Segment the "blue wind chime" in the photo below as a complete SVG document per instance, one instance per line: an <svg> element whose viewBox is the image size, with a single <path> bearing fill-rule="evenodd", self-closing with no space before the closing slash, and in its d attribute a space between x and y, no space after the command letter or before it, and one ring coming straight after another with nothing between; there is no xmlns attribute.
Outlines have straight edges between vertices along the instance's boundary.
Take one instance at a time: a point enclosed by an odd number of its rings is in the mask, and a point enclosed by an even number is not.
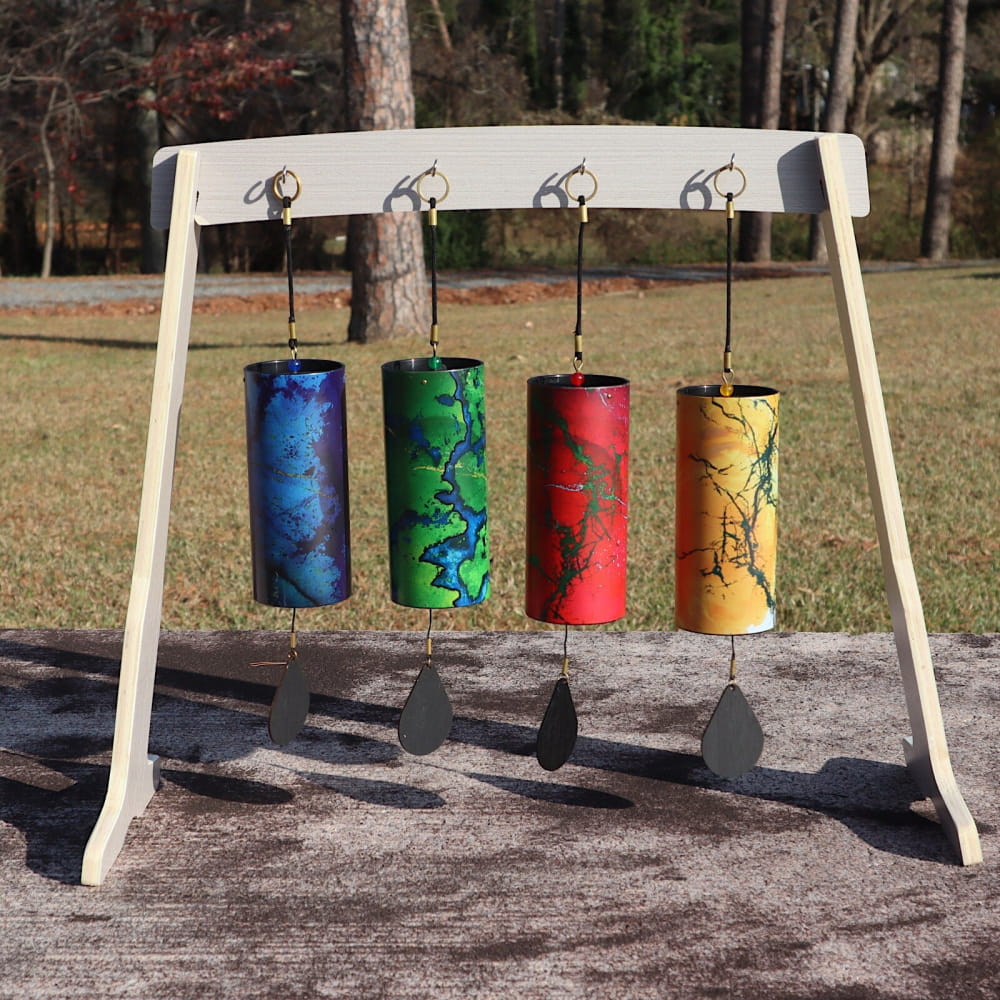
<svg viewBox="0 0 1000 1000"><path fill-rule="evenodd" d="M251 363L244 370L247 456L254 600L267 606L292 609L289 647L269 714L269 735L277 745L286 745L301 731L309 711L309 688L299 660L296 633L297 609L334 605L348 599L351 589L345 379L345 366L337 361L299 357L294 305L291 205L301 193L301 182L293 172L284 168L272 178L272 189L282 206L289 303L288 335L289 359ZM284 190L291 182L293 194Z"/></svg>

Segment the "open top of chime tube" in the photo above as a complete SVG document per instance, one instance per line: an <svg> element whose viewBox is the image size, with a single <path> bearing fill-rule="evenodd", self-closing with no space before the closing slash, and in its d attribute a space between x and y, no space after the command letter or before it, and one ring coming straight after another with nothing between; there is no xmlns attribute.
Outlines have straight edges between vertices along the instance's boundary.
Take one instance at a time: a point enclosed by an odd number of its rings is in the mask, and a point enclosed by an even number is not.
<svg viewBox="0 0 1000 1000"><path fill-rule="evenodd" d="M615 376L585 374L580 384L574 384L572 375L540 375L527 380L526 613L536 620L565 625L601 624L617 620L626 613L629 434L629 381Z"/></svg>
<svg viewBox="0 0 1000 1000"><path fill-rule="evenodd" d="M384 363L382 367L384 378L387 371L398 372L428 372L434 374L439 374L443 372L464 372L474 368L483 369L483 362L476 359L457 357L436 356L432 357L421 357L396 360Z"/></svg>
<svg viewBox="0 0 1000 1000"><path fill-rule="evenodd" d="M475 605L488 597L490 589L490 558L487 503L484 367L481 361L465 358L409 358L383 364L382 372L391 599L399 605L421 608L439 608Z"/></svg>
<svg viewBox="0 0 1000 1000"><path fill-rule="evenodd" d="M772 388L752 385L733 384L727 387L733 391L727 396L722 392L723 386L719 384L707 384L703 385L694 385L682 387L677 390L678 396L686 396L705 397L723 399L763 397L773 397L777 398L780 394L778 390Z"/></svg>
<svg viewBox="0 0 1000 1000"><path fill-rule="evenodd" d="M777 544L778 454L778 391L764 386L732 385L732 395L722 396L721 385L695 385L677 390L677 413L675 563L675 621L678 628L699 633L727 635L748 634L773 629L776 623L775 583Z"/></svg>
<svg viewBox="0 0 1000 1000"><path fill-rule="evenodd" d="M624 389L627 397L629 381L623 377L586 373L580 373L575 376L571 374L550 374L534 376L528 379L529 391L531 386L545 386L553 390L564 390L575 392L581 389L617 388ZM574 377L583 381L574 382Z"/></svg>
<svg viewBox="0 0 1000 1000"><path fill-rule="evenodd" d="M257 362L244 369L248 472L254 599L274 607L313 607L340 603L350 595L350 565L345 370L341 362L312 359Z"/></svg>
<svg viewBox="0 0 1000 1000"><path fill-rule="evenodd" d="M319 359L309 359L287 359L258 362L246 366L245 373L251 373L255 376L281 376L288 375L297 376L320 375L340 372L339 378L343 378L345 371L345 367L341 362Z"/></svg>

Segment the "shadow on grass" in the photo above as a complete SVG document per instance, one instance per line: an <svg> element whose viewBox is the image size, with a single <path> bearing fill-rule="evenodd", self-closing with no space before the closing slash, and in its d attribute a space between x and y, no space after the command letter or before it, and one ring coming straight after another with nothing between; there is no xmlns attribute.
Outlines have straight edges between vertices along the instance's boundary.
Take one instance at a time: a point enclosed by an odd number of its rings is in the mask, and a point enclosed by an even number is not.
<svg viewBox="0 0 1000 1000"><path fill-rule="evenodd" d="M129 350L156 351L157 340L129 340L95 337L50 336L0 332L0 341L15 341L45 344L69 344L79 346L88 346L112 349ZM204 350L229 349L245 348L246 344L232 343L202 343L191 341L188 346L191 351Z"/></svg>

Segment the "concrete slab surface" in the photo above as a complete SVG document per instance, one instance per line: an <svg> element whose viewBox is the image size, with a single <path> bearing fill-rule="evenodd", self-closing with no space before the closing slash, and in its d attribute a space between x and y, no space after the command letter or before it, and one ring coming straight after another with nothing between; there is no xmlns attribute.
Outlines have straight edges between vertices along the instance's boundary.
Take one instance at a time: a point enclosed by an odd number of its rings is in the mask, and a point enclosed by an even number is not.
<svg viewBox="0 0 1000 1000"><path fill-rule="evenodd" d="M982 837L985 863L963 869L904 769L900 742L909 730L891 635L769 634L737 639L740 684L765 729L760 765L738 779L717 779L700 760L699 738L728 677L729 639L676 633L620 633L579 629L569 632L572 688L581 734L569 762L555 773L542 770L533 755L537 729L561 665L563 632L436 633L434 659L456 711L449 740L434 754L413 758L399 747L394 726L423 660L423 633L299 632L300 655L313 692L306 729L283 749L268 743L265 717L281 667L250 664L283 658L287 638L278 632L169 632L161 640L150 749L161 757L163 786L138 820L103 887L79 885L83 849L103 802L110 757L121 633L117 631L0 630L0 998L287 998L693 998L934 1000L1000 997L998 635L935 635L931 641L954 770Z"/></svg>

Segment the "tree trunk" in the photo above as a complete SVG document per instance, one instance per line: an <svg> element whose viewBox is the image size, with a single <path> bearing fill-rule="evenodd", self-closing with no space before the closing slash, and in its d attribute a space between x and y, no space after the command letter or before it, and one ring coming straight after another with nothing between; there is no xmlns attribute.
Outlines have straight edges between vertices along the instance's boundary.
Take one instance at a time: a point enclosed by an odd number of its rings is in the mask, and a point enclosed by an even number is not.
<svg viewBox="0 0 1000 1000"><path fill-rule="evenodd" d="M139 173L138 180L138 194L140 199L141 273L146 274L162 273L165 265L166 243L165 232L152 227L149 212L152 189L152 166L153 156L160 145L159 113L151 108L137 107L135 111L135 134L138 147ZM150 91L142 97L152 99L153 95Z"/></svg>
<svg viewBox="0 0 1000 1000"><path fill-rule="evenodd" d="M742 125L776 130L780 125L781 92L787 0L755 0L743 5L743 58L750 61L742 70L743 87L750 90L741 97ZM771 260L771 213L751 213L740 216L739 246L738 257L744 261L765 262ZM756 72L756 86L754 82L755 63L758 43L760 52ZM757 97L755 114L749 107L755 93Z"/></svg>
<svg viewBox="0 0 1000 1000"><path fill-rule="evenodd" d="M745 128L760 128L760 119L762 76L763 38L767 0L744 0L741 6L741 25L740 125ZM755 213L747 213L739 216L737 257L741 261L753 260L753 248L757 239L756 232L758 224Z"/></svg>
<svg viewBox="0 0 1000 1000"><path fill-rule="evenodd" d="M846 130L855 133L867 142L878 127L877 87L885 66L900 50L905 43L922 32L924 12L928 6L925 0L861 0L857 24L853 98L848 109Z"/></svg>
<svg viewBox="0 0 1000 1000"><path fill-rule="evenodd" d="M951 215L951 199L958 148L960 117L963 91L967 20L969 0L946 0L943 7L940 52L939 94L935 117L927 198L921 240L921 255L932 260L942 260L948 256Z"/></svg>
<svg viewBox="0 0 1000 1000"><path fill-rule="evenodd" d="M152 107L156 96L155 91L150 86L142 92L137 106L134 111L139 166L138 195L141 199L140 232L141 236L140 269L143 274L162 273L165 267L166 233L152 227L148 208L150 204L152 189L152 159L161 144L159 112ZM146 27L140 33L137 42L137 56L144 63L151 61L155 55L156 41L153 31ZM246 1L243 18L250 19L250 0Z"/></svg>
<svg viewBox="0 0 1000 1000"><path fill-rule="evenodd" d="M553 84L554 98L554 105L557 111L563 111L565 100L564 62L565 38L565 0L555 0L554 19L552 41Z"/></svg>
<svg viewBox="0 0 1000 1000"><path fill-rule="evenodd" d="M762 54L761 129L777 129L780 123L781 97L785 28L788 0L768 0Z"/></svg>
<svg viewBox="0 0 1000 1000"><path fill-rule="evenodd" d="M859 0L838 0L835 18L834 38L827 98L821 127L825 131L840 132L845 126L853 79L853 67L857 41L857 27L860 5Z"/></svg>
<svg viewBox="0 0 1000 1000"><path fill-rule="evenodd" d="M453 47L446 19L439 0L431 0L431 6L443 48L449 53L453 52Z"/></svg>
<svg viewBox="0 0 1000 1000"><path fill-rule="evenodd" d="M866 141L873 129L873 123L869 121L869 110L876 83L884 61L894 49L890 39L893 34L894 12L897 6L896 0L864 0L859 6L859 15L856 32L856 42L854 96L848 111L845 127Z"/></svg>
<svg viewBox="0 0 1000 1000"><path fill-rule="evenodd" d="M51 277L54 239L55 235L56 171L48 135L48 131L56 98L56 88L52 89L48 105L39 127L40 140L45 164L46 188L45 233L41 271L42 279Z"/></svg>
<svg viewBox="0 0 1000 1000"><path fill-rule="evenodd" d="M420 214L415 211L351 217L347 241L352 268L352 300L348 340L364 343L411 336L431 321L423 252ZM346 0L342 3L347 127L352 130L398 129L415 127L415 115L411 76L406 0Z"/></svg>
<svg viewBox="0 0 1000 1000"><path fill-rule="evenodd" d="M826 132L842 132L845 127L853 77L853 66L856 47L859 0L838 0L836 11L827 97L820 128ZM810 258L815 262L824 264L828 263L828 254L823 230L818 216L812 216L810 222Z"/></svg>
<svg viewBox="0 0 1000 1000"><path fill-rule="evenodd" d="M746 0L742 5L740 29L741 37L740 116L740 126L747 128L757 128L760 124L761 90L762 82L763 38L767 0Z"/></svg>
<svg viewBox="0 0 1000 1000"><path fill-rule="evenodd" d="M0 243L5 254L5 270L7 274L28 275L36 273L40 265L40 257L35 219L35 183L33 175L21 163L15 163L7 168L0 184L3 191L3 215L4 221L3 234Z"/></svg>
<svg viewBox="0 0 1000 1000"><path fill-rule="evenodd" d="M854 94L854 99L850 107L847 125L847 130L856 134L866 141L874 131L874 126L869 120L869 110L876 83L882 64L872 66L861 65L858 70L855 81Z"/></svg>

